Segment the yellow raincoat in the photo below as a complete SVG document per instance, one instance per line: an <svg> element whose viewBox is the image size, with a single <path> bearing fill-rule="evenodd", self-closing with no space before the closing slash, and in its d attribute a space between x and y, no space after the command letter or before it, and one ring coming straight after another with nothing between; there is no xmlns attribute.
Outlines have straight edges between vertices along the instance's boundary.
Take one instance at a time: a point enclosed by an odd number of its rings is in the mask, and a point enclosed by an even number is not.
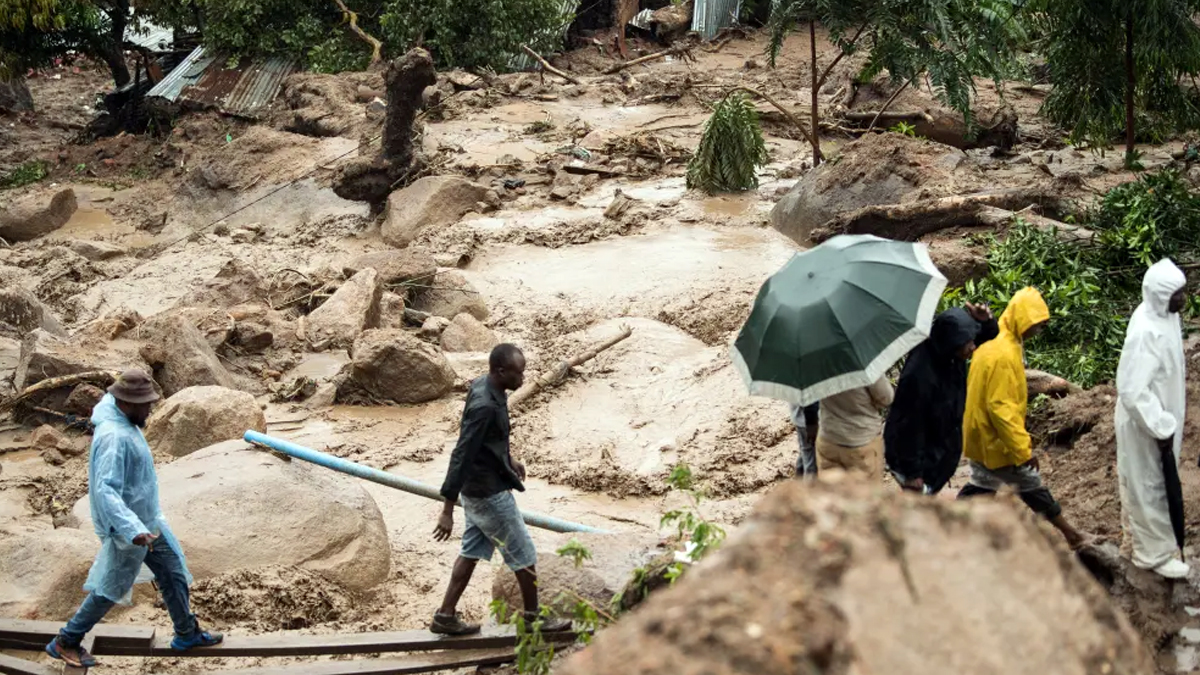
<svg viewBox="0 0 1200 675"><path fill-rule="evenodd" d="M1032 457L1030 437L1025 427L1028 394L1025 372L1022 335L1032 326L1050 319L1048 307L1038 291L1032 288L1025 288L1014 295L999 321L999 336L983 345L975 352L969 371L963 427L964 456L991 469L1026 464Z"/></svg>

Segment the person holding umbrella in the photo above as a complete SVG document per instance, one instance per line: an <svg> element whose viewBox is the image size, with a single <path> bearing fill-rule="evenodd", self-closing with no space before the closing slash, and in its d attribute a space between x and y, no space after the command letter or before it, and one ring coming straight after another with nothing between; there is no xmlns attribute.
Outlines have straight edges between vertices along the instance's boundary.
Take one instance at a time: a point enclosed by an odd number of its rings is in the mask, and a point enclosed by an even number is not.
<svg viewBox="0 0 1200 675"><path fill-rule="evenodd" d="M1139 568L1152 570L1169 579L1186 578L1190 567L1175 555L1183 546L1183 509L1178 467L1185 411L1185 363L1179 314L1186 302L1184 273L1170 260L1162 260L1149 268L1143 279L1143 301L1130 318L1116 378L1118 397L1115 419L1119 488L1125 536L1132 547L1132 562Z"/></svg>
<svg viewBox="0 0 1200 675"><path fill-rule="evenodd" d="M895 391L885 375L869 386L851 389L824 399L820 404L819 417L819 431L816 441L816 452L819 471L836 468L851 472L855 472L877 481L882 476L883 464L882 418L879 412L892 404Z"/></svg>
<svg viewBox="0 0 1200 675"><path fill-rule="evenodd" d="M1014 488L1027 506L1050 521L1064 536L1072 549L1078 549L1090 541L1063 517L1061 506L1041 481L1038 459L1033 457L1031 438L1025 427L1028 394L1024 363L1024 342L1039 333L1050 320L1049 308L1037 289L1027 287L1014 294L999 321L999 335L976 351L969 369L963 426L963 449L971 470L969 482L958 494L959 499L996 493L1004 485Z"/></svg>
<svg viewBox="0 0 1200 675"><path fill-rule="evenodd" d="M931 336L912 351L906 360L898 382L895 399L889 411L884 431L885 457L889 471L904 490L932 494L940 492L956 471L962 454L962 425L967 389L967 365L977 346L995 338L999 331L998 323L987 306L967 304L965 308L951 308L941 313L934 319Z"/></svg>

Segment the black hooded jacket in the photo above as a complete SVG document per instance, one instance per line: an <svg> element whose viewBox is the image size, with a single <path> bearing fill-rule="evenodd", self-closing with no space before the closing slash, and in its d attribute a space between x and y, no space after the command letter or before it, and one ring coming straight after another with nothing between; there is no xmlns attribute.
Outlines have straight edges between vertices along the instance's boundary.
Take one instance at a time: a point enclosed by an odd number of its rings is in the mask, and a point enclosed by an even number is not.
<svg viewBox="0 0 1200 675"><path fill-rule="evenodd" d="M934 320L930 337L911 351L903 368L884 430L885 456L889 468L908 478L921 477L930 492L940 491L955 473L962 453L962 425L967 385L967 363L956 356L958 349L973 339L978 345L995 338L999 331L996 319L980 324L963 308L952 308L938 315Z"/></svg>

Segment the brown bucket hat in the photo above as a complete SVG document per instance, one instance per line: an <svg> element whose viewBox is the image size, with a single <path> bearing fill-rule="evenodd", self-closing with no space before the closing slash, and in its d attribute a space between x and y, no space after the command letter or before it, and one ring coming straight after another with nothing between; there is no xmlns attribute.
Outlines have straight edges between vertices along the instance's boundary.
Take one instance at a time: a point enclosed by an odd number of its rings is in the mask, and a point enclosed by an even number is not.
<svg viewBox="0 0 1200 675"><path fill-rule="evenodd" d="M142 404L156 401L161 398L154 387L153 380L144 371L137 369L133 369L123 372L115 383L108 388L108 392L112 394L118 400L133 404Z"/></svg>

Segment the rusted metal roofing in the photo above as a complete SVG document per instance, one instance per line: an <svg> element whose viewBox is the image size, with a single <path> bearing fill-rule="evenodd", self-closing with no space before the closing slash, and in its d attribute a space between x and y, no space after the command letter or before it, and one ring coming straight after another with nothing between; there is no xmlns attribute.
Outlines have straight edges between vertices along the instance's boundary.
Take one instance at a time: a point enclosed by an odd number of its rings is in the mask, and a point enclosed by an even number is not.
<svg viewBox="0 0 1200 675"><path fill-rule="evenodd" d="M704 40L711 40L723 28L730 27L736 24L740 13L742 0L695 0L691 30L700 34Z"/></svg>
<svg viewBox="0 0 1200 675"><path fill-rule="evenodd" d="M152 98L161 98L172 102L204 108L214 108L231 115L256 118L273 102L287 76L299 69L296 59L281 57L255 60L244 57L234 68L228 68L228 59L218 54L211 54L202 46L193 51L185 60L146 95Z"/></svg>

